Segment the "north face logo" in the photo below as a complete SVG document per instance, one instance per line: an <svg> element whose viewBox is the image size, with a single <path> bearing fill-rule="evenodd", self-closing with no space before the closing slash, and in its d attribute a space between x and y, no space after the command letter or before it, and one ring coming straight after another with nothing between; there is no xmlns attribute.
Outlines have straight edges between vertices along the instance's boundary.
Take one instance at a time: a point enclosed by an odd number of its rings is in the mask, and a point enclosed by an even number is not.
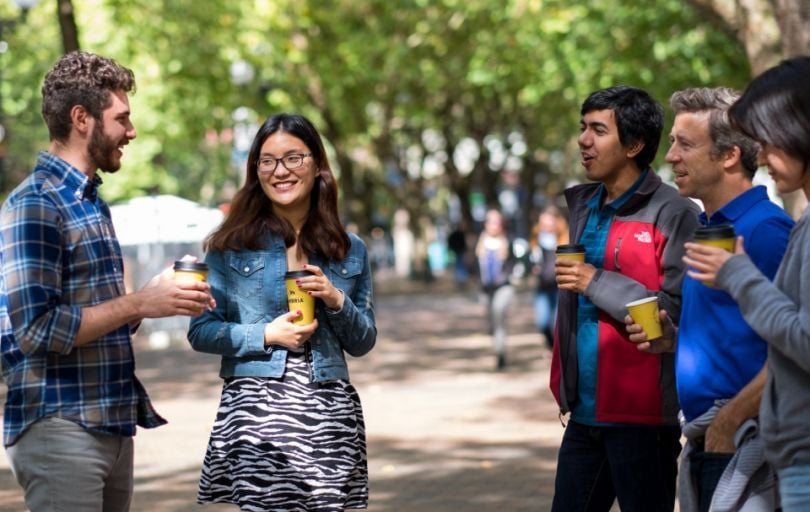
<svg viewBox="0 0 810 512"><path fill-rule="evenodd" d="M634 237L638 242L643 243L652 243L652 238L651 234L647 231L641 231L643 232L636 233L635 232Z"/></svg>

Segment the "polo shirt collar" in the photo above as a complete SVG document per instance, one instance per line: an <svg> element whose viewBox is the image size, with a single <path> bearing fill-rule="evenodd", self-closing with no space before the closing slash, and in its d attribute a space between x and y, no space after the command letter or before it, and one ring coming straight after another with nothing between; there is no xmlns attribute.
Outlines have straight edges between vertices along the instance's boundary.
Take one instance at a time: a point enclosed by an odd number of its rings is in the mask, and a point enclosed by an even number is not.
<svg viewBox="0 0 810 512"><path fill-rule="evenodd" d="M700 212L700 220L703 225L733 224L738 219L744 215L747 211L760 201L766 201L770 200L768 196L766 187L759 185L753 187L732 199L732 200L715 212L709 219L705 212Z"/></svg>

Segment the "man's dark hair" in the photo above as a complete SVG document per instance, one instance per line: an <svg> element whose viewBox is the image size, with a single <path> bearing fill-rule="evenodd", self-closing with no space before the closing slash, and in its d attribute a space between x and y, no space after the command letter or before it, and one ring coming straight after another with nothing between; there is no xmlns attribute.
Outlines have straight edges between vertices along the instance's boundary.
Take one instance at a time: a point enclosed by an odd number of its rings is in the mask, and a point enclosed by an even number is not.
<svg viewBox="0 0 810 512"><path fill-rule="evenodd" d="M93 118L101 120L102 112L111 104L110 92L123 91L128 93L135 90L134 74L131 70L120 65L111 59L87 52L75 51L63 56L46 75L42 89L42 115L48 128L50 139L63 141L68 138L71 127L70 111L75 106L82 106Z"/></svg>
<svg viewBox="0 0 810 512"><path fill-rule="evenodd" d="M581 115L598 110L613 110L619 136L620 143L625 147L629 147L639 142L643 143L643 148L634 158L637 165L642 170L649 166L656 155L663 128L663 107L650 95L646 91L628 86L616 86L592 92L581 106Z"/></svg>

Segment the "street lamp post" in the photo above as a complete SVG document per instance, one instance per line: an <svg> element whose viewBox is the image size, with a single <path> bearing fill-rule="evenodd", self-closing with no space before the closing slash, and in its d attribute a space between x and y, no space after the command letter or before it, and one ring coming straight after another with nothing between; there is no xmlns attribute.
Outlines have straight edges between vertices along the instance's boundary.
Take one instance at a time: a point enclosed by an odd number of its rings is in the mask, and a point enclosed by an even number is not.
<svg viewBox="0 0 810 512"><path fill-rule="evenodd" d="M0 193L4 190L6 174L5 165L6 147L5 140L8 132L4 122L5 118L3 104L2 88L3 82L3 72L5 68L5 55L9 49L9 45L5 38L5 28L12 29L18 21L24 21L29 10L37 4L39 0L14 0L15 5L21 10L18 19L4 19L0 18Z"/></svg>

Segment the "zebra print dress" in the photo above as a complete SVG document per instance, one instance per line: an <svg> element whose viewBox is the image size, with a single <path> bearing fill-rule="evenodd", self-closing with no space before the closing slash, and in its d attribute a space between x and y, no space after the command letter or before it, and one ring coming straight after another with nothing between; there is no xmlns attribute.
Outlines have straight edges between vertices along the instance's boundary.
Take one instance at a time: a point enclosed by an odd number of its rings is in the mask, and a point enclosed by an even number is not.
<svg viewBox="0 0 810 512"><path fill-rule="evenodd" d="M337 511L366 508L368 500L368 478L364 421L359 396L348 381L317 383L309 381L309 365L304 354L289 353L283 378L237 377L226 379L203 465L197 499L198 503L230 503L238 505L241 510L257 512L278 511Z"/></svg>

